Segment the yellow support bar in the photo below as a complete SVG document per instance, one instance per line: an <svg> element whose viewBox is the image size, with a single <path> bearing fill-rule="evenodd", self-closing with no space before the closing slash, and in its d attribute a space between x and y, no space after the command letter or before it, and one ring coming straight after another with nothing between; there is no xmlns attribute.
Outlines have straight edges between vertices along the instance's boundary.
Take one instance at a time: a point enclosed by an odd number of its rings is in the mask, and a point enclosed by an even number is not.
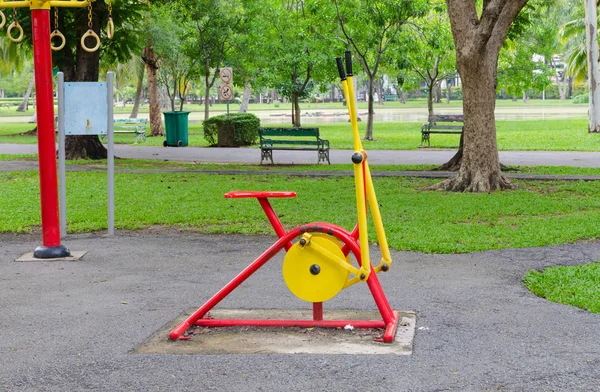
<svg viewBox="0 0 600 392"><path fill-rule="evenodd" d="M354 151L362 151L363 149L358 127L357 116L357 110L354 97L355 97L353 85L353 77L348 75L347 80L347 89L346 102L349 109L350 119L353 131Z"/></svg>
<svg viewBox="0 0 600 392"><path fill-rule="evenodd" d="M384 264L388 266L383 268L386 272L391 266L392 262L386 235L379 207L377 200L373 182L368 164L365 160L366 185L367 191L367 197L377 236L382 256L382 258L379 265L375 268L376 272L379 272Z"/></svg>
<svg viewBox="0 0 600 392"><path fill-rule="evenodd" d="M87 0L14 0L0 0L0 9L7 8L29 8L32 10L49 9L52 7L77 7L82 8L88 6L90 2Z"/></svg>
<svg viewBox="0 0 600 392"><path fill-rule="evenodd" d="M324 256L325 258L341 268L346 270L351 273L355 275L359 275L359 269L350 264L344 259L339 257L332 253L322 246L314 242L308 242L310 243L306 246L310 246L314 250Z"/></svg>
<svg viewBox="0 0 600 392"><path fill-rule="evenodd" d="M30 8L31 6L31 2L29 1L24 1L22 0L16 1L0 0L0 8Z"/></svg>

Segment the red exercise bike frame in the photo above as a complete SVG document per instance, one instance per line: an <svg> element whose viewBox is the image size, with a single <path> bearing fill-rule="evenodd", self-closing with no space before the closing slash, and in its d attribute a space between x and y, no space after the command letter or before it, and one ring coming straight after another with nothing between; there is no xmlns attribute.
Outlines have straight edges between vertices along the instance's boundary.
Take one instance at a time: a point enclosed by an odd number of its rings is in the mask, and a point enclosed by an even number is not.
<svg viewBox="0 0 600 392"><path fill-rule="evenodd" d="M286 232L281 222L275 213L268 199L275 198L296 197L295 192L257 192L245 191L243 192L230 192L225 194L225 198L256 198L260 204L279 239L181 324L169 334L171 340L178 340L192 326L219 327L245 326L266 327L317 327L342 328L350 323L354 328L380 328L385 329L384 335L380 340L388 343L393 341L397 329L399 318L399 313L391 308L373 268L366 282L381 315L381 320L323 320L322 303L313 303L313 320L215 319L208 316L208 312L262 266L283 249L289 250L292 245L292 240L306 233L324 233L335 237L344 245L342 251L346 257L351 251L360 266L361 258L358 224L351 233L341 227L329 223L317 222L303 225Z"/></svg>

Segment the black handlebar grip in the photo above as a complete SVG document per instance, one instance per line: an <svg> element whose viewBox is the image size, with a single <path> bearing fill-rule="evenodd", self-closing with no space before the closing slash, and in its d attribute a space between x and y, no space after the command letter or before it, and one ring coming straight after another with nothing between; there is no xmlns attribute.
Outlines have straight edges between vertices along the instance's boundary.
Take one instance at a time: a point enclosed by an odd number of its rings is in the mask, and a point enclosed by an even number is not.
<svg viewBox="0 0 600 392"><path fill-rule="evenodd" d="M344 69L343 64L341 57L337 57L336 60L338 70L341 81L343 81L347 79L346 76Z"/></svg>
<svg viewBox="0 0 600 392"><path fill-rule="evenodd" d="M345 51L345 52L346 72L347 76L353 76L352 63L352 56L351 51Z"/></svg>

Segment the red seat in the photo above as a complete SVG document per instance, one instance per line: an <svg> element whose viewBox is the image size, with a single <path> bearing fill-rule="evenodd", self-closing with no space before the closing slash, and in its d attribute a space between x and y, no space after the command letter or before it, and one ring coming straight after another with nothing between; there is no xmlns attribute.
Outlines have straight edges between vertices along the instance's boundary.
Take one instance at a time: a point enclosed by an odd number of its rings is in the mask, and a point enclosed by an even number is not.
<svg viewBox="0 0 600 392"><path fill-rule="evenodd" d="M233 191L225 194L224 197L227 198L287 198L296 196L296 192L276 191Z"/></svg>

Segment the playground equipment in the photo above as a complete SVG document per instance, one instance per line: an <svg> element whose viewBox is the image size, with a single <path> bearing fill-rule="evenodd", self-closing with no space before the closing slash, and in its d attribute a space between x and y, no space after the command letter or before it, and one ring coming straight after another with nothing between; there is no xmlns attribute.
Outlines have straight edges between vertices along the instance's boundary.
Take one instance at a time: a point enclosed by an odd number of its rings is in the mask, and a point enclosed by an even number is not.
<svg viewBox="0 0 600 392"><path fill-rule="evenodd" d="M6 24L6 17L1 9L13 8L13 20L7 29L8 36L12 42L22 42L24 32L17 19L17 8L29 8L31 12L35 84L36 90L36 103L38 138L38 147L43 245L37 248L34 253L35 258L49 259L66 257L70 255L70 250L61 244L59 224L55 138L54 121L54 92L53 94L51 39L57 37L61 39L61 43L54 48L58 49L64 47L64 38L58 29L58 18L55 10L55 27L52 38L50 31L50 7L88 7L88 23L89 29L81 39L81 45L85 51L94 51L98 49L100 44L100 39L92 29L92 0L0 0L0 29ZM95 41L95 47L87 47L84 41L88 37L92 37ZM108 0L111 12L111 0ZM112 26L112 17L108 24Z"/></svg>
<svg viewBox="0 0 600 392"><path fill-rule="evenodd" d="M389 270L392 262L368 164L368 155L363 149L359 134L352 79L352 65L351 54L348 50L345 54L347 76L341 58L336 59L339 73L351 120L355 151L352 157L354 172L358 222L351 232L334 224L319 222L311 223L286 231L269 202L269 198L287 198L296 196L295 192L270 192L238 191L226 193L225 198L256 198L262 208L279 239L269 248L174 330L170 334L170 339L178 340L190 326L220 327L243 326L270 327L319 327L342 328L350 324L355 328L385 328L383 337L378 340L389 343L394 340L400 314L390 307L377 277L377 273ZM282 268L282 275L289 290L300 299L313 303L313 320L214 319L207 313L282 249L286 251ZM324 320L322 303L338 294L341 290L365 281L381 315L381 320ZM382 255L380 263L375 267L371 266L367 226L367 211L369 207L371 213ZM352 264L351 255L355 258L357 266Z"/></svg>

